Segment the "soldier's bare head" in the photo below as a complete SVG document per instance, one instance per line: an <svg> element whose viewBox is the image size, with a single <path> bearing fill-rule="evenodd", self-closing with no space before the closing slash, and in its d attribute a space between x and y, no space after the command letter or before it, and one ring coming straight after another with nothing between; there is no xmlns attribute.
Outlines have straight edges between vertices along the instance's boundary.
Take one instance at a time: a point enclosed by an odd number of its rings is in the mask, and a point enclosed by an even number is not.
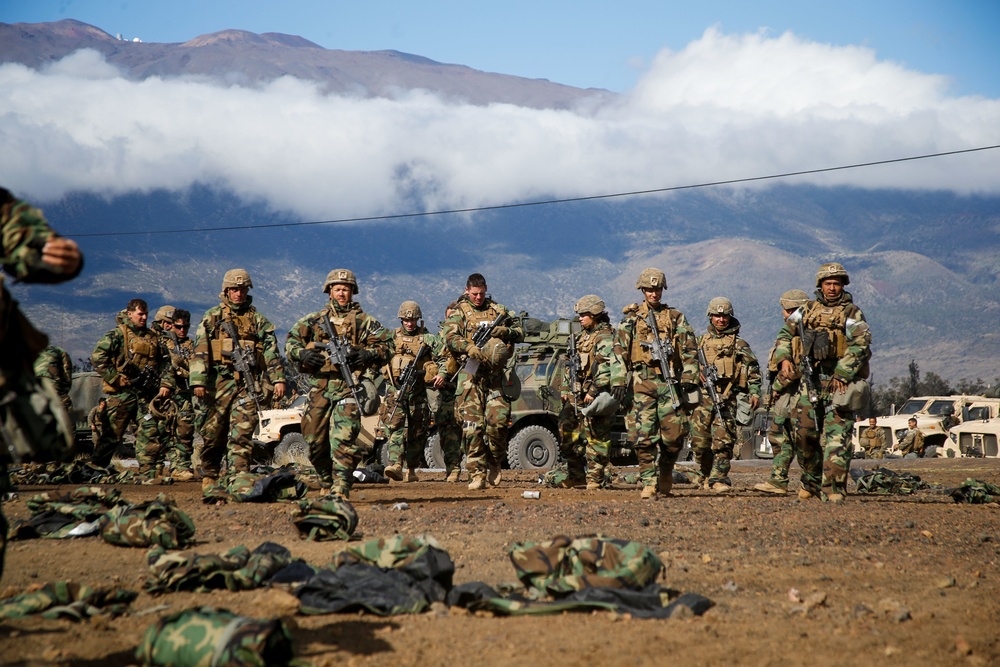
<svg viewBox="0 0 1000 667"><path fill-rule="evenodd" d="M126 314L130 322L136 326L145 327L148 316L148 307L146 302L140 298L134 298L128 302L126 309Z"/></svg>
<svg viewBox="0 0 1000 667"><path fill-rule="evenodd" d="M482 274L474 273L468 276L465 293L469 300L474 306L478 307L483 305L487 296L487 285L486 280Z"/></svg>

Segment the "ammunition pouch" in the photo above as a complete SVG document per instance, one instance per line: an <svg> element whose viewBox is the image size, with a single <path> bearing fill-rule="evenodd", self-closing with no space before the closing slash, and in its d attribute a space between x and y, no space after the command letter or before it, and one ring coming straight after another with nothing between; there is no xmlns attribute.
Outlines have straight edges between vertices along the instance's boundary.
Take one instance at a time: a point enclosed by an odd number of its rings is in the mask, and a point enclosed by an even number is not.
<svg viewBox="0 0 1000 667"><path fill-rule="evenodd" d="M736 401L735 420L738 425L743 426L749 426L753 420L753 411L751 407L750 398L749 394L741 392L736 397Z"/></svg>
<svg viewBox="0 0 1000 667"><path fill-rule="evenodd" d="M846 390L842 393L833 392L831 399L831 403L833 408L842 412L852 412L857 413L866 410L870 404L871 392L870 386L865 380L857 379L848 384Z"/></svg>

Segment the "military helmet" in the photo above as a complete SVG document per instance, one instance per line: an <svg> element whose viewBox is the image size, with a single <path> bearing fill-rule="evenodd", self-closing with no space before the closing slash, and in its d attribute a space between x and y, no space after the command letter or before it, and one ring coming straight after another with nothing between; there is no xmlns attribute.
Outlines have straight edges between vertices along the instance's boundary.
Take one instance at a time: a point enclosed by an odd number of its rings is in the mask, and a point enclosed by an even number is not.
<svg viewBox="0 0 1000 667"><path fill-rule="evenodd" d="M239 268L233 269L226 272L223 279L222 289L224 293L228 289L238 287L244 287L252 288L253 284L249 274L245 269Z"/></svg>
<svg viewBox="0 0 1000 667"><path fill-rule="evenodd" d="M831 262L822 264L816 275L816 287L820 287L822 282L827 279L834 278L840 278L842 285L846 286L850 283L849 276L846 270L842 264L835 262Z"/></svg>
<svg viewBox="0 0 1000 667"><path fill-rule="evenodd" d="M510 357L510 351L509 347L505 342L498 338L490 338L483 346L482 351L486 357L489 364L494 370L505 366Z"/></svg>
<svg viewBox="0 0 1000 667"><path fill-rule="evenodd" d="M168 321L172 323L174 319L175 307L168 305L166 305L161 307L157 310L153 322L161 322Z"/></svg>
<svg viewBox="0 0 1000 667"><path fill-rule="evenodd" d="M336 269L329 272L324 283L323 292L328 293L333 285L340 284L346 284L352 286L352 294L358 294L358 286L355 276L352 271L345 269Z"/></svg>
<svg viewBox="0 0 1000 667"><path fill-rule="evenodd" d="M666 289L667 287L665 276L663 272L654 268L647 268L641 272L636 283L636 289L653 288L657 288Z"/></svg>
<svg viewBox="0 0 1000 667"><path fill-rule="evenodd" d="M793 310L804 305L808 302L809 298L806 292L797 289L793 289L782 294L779 301L782 308L786 310Z"/></svg>
<svg viewBox="0 0 1000 667"><path fill-rule="evenodd" d="M407 300L402 303L399 308L397 317L400 319L411 319L409 318L418 319L422 317L422 312L418 303L411 300Z"/></svg>
<svg viewBox="0 0 1000 667"><path fill-rule="evenodd" d="M580 315L586 314L595 315L599 315L605 312L605 304L603 300L596 295L590 294L579 299L574 306L574 311Z"/></svg>
<svg viewBox="0 0 1000 667"><path fill-rule="evenodd" d="M726 315L732 317L734 314L733 306L730 300L724 297L715 297L709 302L707 310L707 316L718 315Z"/></svg>

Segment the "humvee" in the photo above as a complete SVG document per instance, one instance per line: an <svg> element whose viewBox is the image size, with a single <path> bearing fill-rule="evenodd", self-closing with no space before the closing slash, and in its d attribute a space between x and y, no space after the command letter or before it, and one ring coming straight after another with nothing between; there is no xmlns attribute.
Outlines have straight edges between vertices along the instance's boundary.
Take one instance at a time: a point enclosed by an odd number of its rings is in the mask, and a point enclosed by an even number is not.
<svg viewBox="0 0 1000 667"><path fill-rule="evenodd" d="M991 419L981 420L969 419L951 429L951 436L944 446L938 450L938 456L953 457L988 458L1000 458L1000 448L997 443L1000 439L1000 418L995 417Z"/></svg>
<svg viewBox="0 0 1000 667"><path fill-rule="evenodd" d="M96 406L103 395L103 386L100 374L93 371L73 373L70 392L72 407L70 411L70 416L74 426L76 447L78 452L84 452L93 450L93 443L89 420L90 411Z"/></svg>

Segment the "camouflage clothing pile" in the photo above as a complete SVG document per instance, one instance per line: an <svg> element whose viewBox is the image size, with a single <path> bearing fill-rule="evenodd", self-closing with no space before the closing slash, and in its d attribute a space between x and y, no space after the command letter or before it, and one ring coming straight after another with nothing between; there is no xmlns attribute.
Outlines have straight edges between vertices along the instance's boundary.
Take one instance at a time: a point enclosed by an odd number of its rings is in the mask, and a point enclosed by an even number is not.
<svg viewBox="0 0 1000 667"><path fill-rule="evenodd" d="M557 466L546 472L542 477L540 482L542 486L552 488L565 488L570 478L569 465L565 462L560 462ZM601 471L603 472L598 483L601 488L609 489L613 487L614 472L609 465Z"/></svg>
<svg viewBox="0 0 1000 667"><path fill-rule="evenodd" d="M933 488L931 484L922 481L920 477L908 472L898 472L885 468L879 467L866 472L856 478L857 494L909 495L918 490L924 490Z"/></svg>
<svg viewBox="0 0 1000 667"><path fill-rule="evenodd" d="M301 481L292 470L284 468L276 469L256 465L251 471L235 470L217 479L215 484L203 490L204 502L222 501L229 502L276 502L297 500L306 496L307 488L305 482Z"/></svg>
<svg viewBox="0 0 1000 667"><path fill-rule="evenodd" d="M297 504L299 508L292 521L302 536L311 541L349 540L357 527L358 521L357 513L350 501L332 495L313 501L302 501Z"/></svg>
<svg viewBox="0 0 1000 667"><path fill-rule="evenodd" d="M37 614L48 619L68 619L80 621L99 614L107 614L117 616L128 612L130 604L138 596L136 592L120 589L94 589L88 586L72 582L57 582L47 584L39 590L0 601L0 619L8 618L22 618Z"/></svg>
<svg viewBox="0 0 1000 667"><path fill-rule="evenodd" d="M959 487L949 490L948 493L957 503L985 504L992 503L1000 503L1000 486L992 484L971 478L969 478Z"/></svg>
<svg viewBox="0 0 1000 667"><path fill-rule="evenodd" d="M12 483L19 485L89 484L137 484L148 485L152 483L166 485L174 483L171 478L155 477L155 470L141 473L135 468L119 471L104 467L88 461L76 460L66 463L29 464L12 471L10 475Z"/></svg>
<svg viewBox="0 0 1000 667"><path fill-rule="evenodd" d="M179 549L193 544L195 532L194 523L187 514L177 508L175 502L160 493L156 500L132 505L119 505L103 516L100 521L101 536L109 543L120 546L145 547L156 545L169 549Z"/></svg>
<svg viewBox="0 0 1000 667"><path fill-rule="evenodd" d="M26 505L32 516L26 521L17 522L11 532L10 539L52 538L57 539L89 535L98 531L97 521L111 509L124 503L118 490L98 487L81 487L71 492L47 492L36 495L27 500Z"/></svg>
<svg viewBox="0 0 1000 667"><path fill-rule="evenodd" d="M276 573L288 565L292 559L289 550L275 543L265 542L252 552L245 546L238 546L220 554L199 554L192 551L170 552L159 546L150 550L147 556L149 574L142 588L152 594L183 591L203 592L223 588L233 591L250 590L262 586Z"/></svg>
<svg viewBox="0 0 1000 667"><path fill-rule="evenodd" d="M267 667L290 664L294 657L294 644L289 630L282 620L252 619L235 615L227 610L204 607L166 615L148 628L135 652L135 658L145 665L159 665L175 667L212 667L224 665L237 665L249 667Z"/></svg>

